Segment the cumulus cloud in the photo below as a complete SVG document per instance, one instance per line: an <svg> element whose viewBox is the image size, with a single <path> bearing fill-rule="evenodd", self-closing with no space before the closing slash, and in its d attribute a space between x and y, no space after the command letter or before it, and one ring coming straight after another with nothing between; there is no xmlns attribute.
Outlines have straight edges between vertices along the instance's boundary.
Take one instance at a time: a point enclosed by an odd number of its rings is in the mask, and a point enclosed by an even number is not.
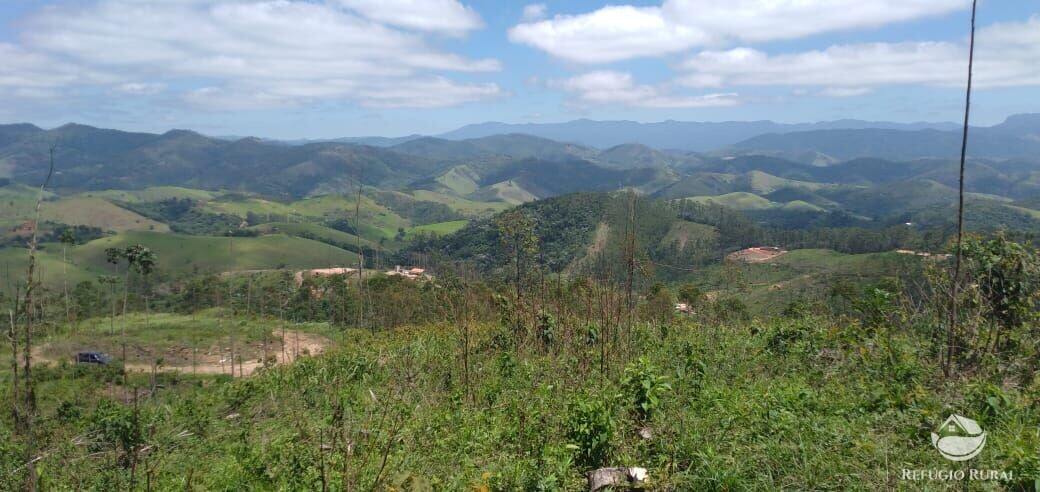
<svg viewBox="0 0 1040 492"><path fill-rule="evenodd" d="M735 0L723 2L715 0L665 0L660 6L638 7L625 5L604 7L581 15L561 15L535 22L525 22L513 27L508 34L512 41L533 46L561 59L586 64L608 63L632 58L659 56L685 51L695 47L743 41L752 42L792 39L828 32L875 27L887 24L943 14L970 6L970 0Z"/></svg>
<svg viewBox="0 0 1040 492"><path fill-rule="evenodd" d="M538 22L521 24L510 29L509 38L514 42L531 45L565 60L588 64L604 63L639 57L656 56L685 50L692 46L707 43L710 39L706 32L698 28L670 22L663 17L659 8L624 6L608 6L590 13L576 16L559 16Z"/></svg>
<svg viewBox="0 0 1040 492"><path fill-rule="evenodd" d="M432 47L426 37L432 32L456 35L481 27L480 17L455 0L419 1L388 1L342 0L338 3L277 0L182 0L147 4L136 0L103 0L86 6L50 6L24 19L19 44L0 44L0 91L9 92L34 88L71 92L91 84L134 95L154 94L166 87L185 87L184 100L202 107L239 109L299 105L327 99L353 101L362 105L436 107L500 97L502 91L494 84L462 82L447 78L444 73L478 73L500 71L501 63L493 59L473 59ZM239 101L219 103L219 97L239 97Z"/></svg>
<svg viewBox="0 0 1040 492"><path fill-rule="evenodd" d="M872 87L911 84L950 87L963 87L966 78L967 42L904 42L900 43L869 43L832 46L822 50L773 55L749 48L701 52L684 61L679 69L686 71L677 81L689 87L702 88L738 85L752 86L785 85L825 87L822 94L832 96L850 96L864 94ZM1024 22L996 24L979 30L976 42L975 85L980 88L1040 85L1040 73L1036 68L1040 63L1040 17L1034 17Z"/></svg>
<svg viewBox="0 0 1040 492"><path fill-rule="evenodd" d="M577 103L585 105L620 104L633 107L654 108L695 108L732 106L739 103L737 93L717 93L702 95L676 95L654 86L637 84L630 73L614 71L594 71L566 79L550 81L549 86L573 94Z"/></svg>
<svg viewBox="0 0 1040 492"><path fill-rule="evenodd" d="M122 84L117 87L117 91L131 95L151 95L159 93L165 89L165 84L153 82L128 82Z"/></svg>
<svg viewBox="0 0 1040 492"><path fill-rule="evenodd" d="M78 65L61 60L57 60L45 54L30 51L9 43L0 43L0 75L0 94L52 96L65 87L76 84L104 84L114 82L117 78L94 70L84 69Z"/></svg>
<svg viewBox="0 0 1040 492"><path fill-rule="evenodd" d="M525 21L532 21L539 20L545 17L546 13L547 7L543 2L538 4L528 4L523 8L522 19Z"/></svg>
<svg viewBox="0 0 1040 492"><path fill-rule="evenodd" d="M475 11L455 0L339 0L340 4L372 20L386 24L424 31L434 31L457 35L483 27L482 19Z"/></svg>

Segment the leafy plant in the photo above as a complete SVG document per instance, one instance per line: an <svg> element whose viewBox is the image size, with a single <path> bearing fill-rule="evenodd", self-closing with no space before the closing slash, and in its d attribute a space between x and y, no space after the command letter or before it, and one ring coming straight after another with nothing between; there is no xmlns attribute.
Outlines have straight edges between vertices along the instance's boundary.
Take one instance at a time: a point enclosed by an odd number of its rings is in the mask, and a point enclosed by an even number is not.
<svg viewBox="0 0 1040 492"><path fill-rule="evenodd" d="M610 452L610 443L614 436L615 427L611 405L603 400L579 397L568 405L568 415L566 424L568 443L568 448L576 451L576 462L583 467L592 468L605 464Z"/></svg>
<svg viewBox="0 0 1040 492"><path fill-rule="evenodd" d="M659 408L661 395L671 390L671 386L667 381L667 377L659 375L656 367L652 365L647 358L641 357L637 361L626 366L622 381L624 396L630 403L635 414L639 421L644 422L650 419Z"/></svg>
<svg viewBox="0 0 1040 492"><path fill-rule="evenodd" d="M544 346L548 347L553 345L556 337L557 324L556 320L550 312L542 310L544 311L539 312L538 321L538 333L539 339Z"/></svg>

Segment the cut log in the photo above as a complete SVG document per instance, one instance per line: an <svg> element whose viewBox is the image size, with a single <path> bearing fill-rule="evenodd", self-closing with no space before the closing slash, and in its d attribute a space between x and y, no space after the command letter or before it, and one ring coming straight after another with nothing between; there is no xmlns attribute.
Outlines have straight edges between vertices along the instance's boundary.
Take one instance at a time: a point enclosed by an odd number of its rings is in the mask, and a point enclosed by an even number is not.
<svg viewBox="0 0 1040 492"><path fill-rule="evenodd" d="M591 471L586 474L590 492L594 492L610 486L629 486L637 484L644 481L647 476L647 469L639 467L608 467Z"/></svg>

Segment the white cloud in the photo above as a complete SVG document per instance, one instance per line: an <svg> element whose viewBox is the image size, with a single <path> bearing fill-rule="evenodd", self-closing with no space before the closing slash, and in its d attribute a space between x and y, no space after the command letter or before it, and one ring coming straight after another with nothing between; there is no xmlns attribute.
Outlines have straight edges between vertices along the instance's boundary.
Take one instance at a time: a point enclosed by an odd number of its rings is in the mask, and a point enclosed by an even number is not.
<svg viewBox="0 0 1040 492"><path fill-rule="evenodd" d="M604 63L633 58L666 54L684 50L692 46L709 42L709 34L698 28L672 23L663 18L659 9L627 6L608 6L591 13L577 16L556 16L552 19L518 25L510 29L509 38L514 42L531 45L560 58L586 64Z"/></svg>
<svg viewBox="0 0 1040 492"><path fill-rule="evenodd" d="M37 88L74 93L87 86L98 86L125 93L146 94L163 90L161 80L173 87L185 87L184 100L203 107L219 107L217 97L241 97L239 101L223 103L237 109L300 105L325 100L344 100L366 105L407 105L426 107L477 101L500 96L502 92L495 84L460 82L445 77L444 72L469 73L493 72L502 69L498 60L468 58L432 47L423 34L394 27L453 34L479 27L479 16L453 0L432 2L369 2L343 0L351 9L335 4L280 0L181 0L148 4L135 0L102 0L86 7L54 6L42 9L21 22L20 45L0 44L0 93ZM396 7L401 15L385 22ZM430 88L442 89L447 95L429 93ZM421 25L417 17L427 17L429 22Z"/></svg>
<svg viewBox="0 0 1040 492"><path fill-rule="evenodd" d="M131 95L153 95L165 90L165 84L152 82L127 82L117 87L117 91Z"/></svg>
<svg viewBox="0 0 1040 492"><path fill-rule="evenodd" d="M467 102L479 100L486 100L506 95L497 85L491 83L462 85L456 84L442 77L434 77L429 79L413 80L389 90L384 88L376 89L365 89L363 93L366 106L398 108L404 107L415 108L432 108L453 106Z"/></svg>
<svg viewBox="0 0 1040 492"><path fill-rule="evenodd" d="M547 6L543 3L539 3L537 4L528 4L523 8L522 19L527 22L543 19L546 14Z"/></svg>
<svg viewBox="0 0 1040 492"><path fill-rule="evenodd" d="M676 95L654 86L636 84L631 74L625 72L609 71L595 71L562 80L550 81L549 86L573 94L577 103L587 105L620 104L633 107L654 108L695 108L732 106L740 103L736 93L719 93L693 96L689 95Z"/></svg>
<svg viewBox="0 0 1040 492"><path fill-rule="evenodd" d="M828 87L820 91L820 95L831 97L854 97L864 95L872 92L872 89L860 87Z"/></svg>
<svg viewBox="0 0 1040 492"><path fill-rule="evenodd" d="M970 6L970 0L731 0L724 2L716 0L665 0L660 7L609 6L581 15L558 15L551 19L518 24L509 31L511 41L530 45L562 59L586 64L607 63L633 58L660 56L684 51L696 47L738 41L757 42L798 38L827 32L866 28L942 14Z"/></svg>
<svg viewBox="0 0 1040 492"><path fill-rule="evenodd" d="M10 43L0 43L0 78L0 94L20 92L26 94L54 95L59 89L75 84L102 84L112 82L116 78L91 70L86 70L79 66L65 61L53 59L45 54L29 51Z"/></svg>
<svg viewBox="0 0 1040 492"><path fill-rule="evenodd" d="M339 0L340 4L359 13L369 19L386 24L424 31L434 31L457 35L483 27L482 19L475 11L455 0Z"/></svg>
<svg viewBox="0 0 1040 492"><path fill-rule="evenodd" d="M911 84L952 87L964 86L966 78L968 46L966 42L905 42L901 43L869 43L831 46L825 49L772 56L754 49L740 48L723 51L704 51L689 58L679 67L686 72L677 82L690 87L702 88L736 85L754 86L787 85L824 87L823 95L846 96L864 94L870 87ZM1040 20L1039 16L1023 22L992 25L980 30L976 42L975 85L980 88L1040 85Z"/></svg>

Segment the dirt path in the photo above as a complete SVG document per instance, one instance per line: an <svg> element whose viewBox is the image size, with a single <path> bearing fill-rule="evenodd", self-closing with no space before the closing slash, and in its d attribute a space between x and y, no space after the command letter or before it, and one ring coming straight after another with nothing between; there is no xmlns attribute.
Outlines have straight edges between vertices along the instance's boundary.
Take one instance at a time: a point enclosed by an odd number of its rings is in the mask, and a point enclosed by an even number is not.
<svg viewBox="0 0 1040 492"><path fill-rule="evenodd" d="M317 355L326 350L334 342L322 336L297 330L284 329L284 339L282 329L277 329L272 332L272 341L267 344L266 352L271 363L276 364L290 363L299 357ZM180 372L190 374L231 374L232 369L230 348L226 348L218 353L204 353L199 351L192 354L192 349L183 348L179 350L191 355L180 354L179 360L194 360L194 364L189 362L173 365L163 365L158 368L158 372ZM237 359L234 364L234 376L249 376L264 365L263 360L264 348L263 343L256 342L237 347L238 354L245 354L240 363ZM132 362L124 365L126 370L137 372L150 372L154 369L151 364ZM47 346L40 346L33 349L33 359L46 362L56 362L56 358L44 355Z"/></svg>

